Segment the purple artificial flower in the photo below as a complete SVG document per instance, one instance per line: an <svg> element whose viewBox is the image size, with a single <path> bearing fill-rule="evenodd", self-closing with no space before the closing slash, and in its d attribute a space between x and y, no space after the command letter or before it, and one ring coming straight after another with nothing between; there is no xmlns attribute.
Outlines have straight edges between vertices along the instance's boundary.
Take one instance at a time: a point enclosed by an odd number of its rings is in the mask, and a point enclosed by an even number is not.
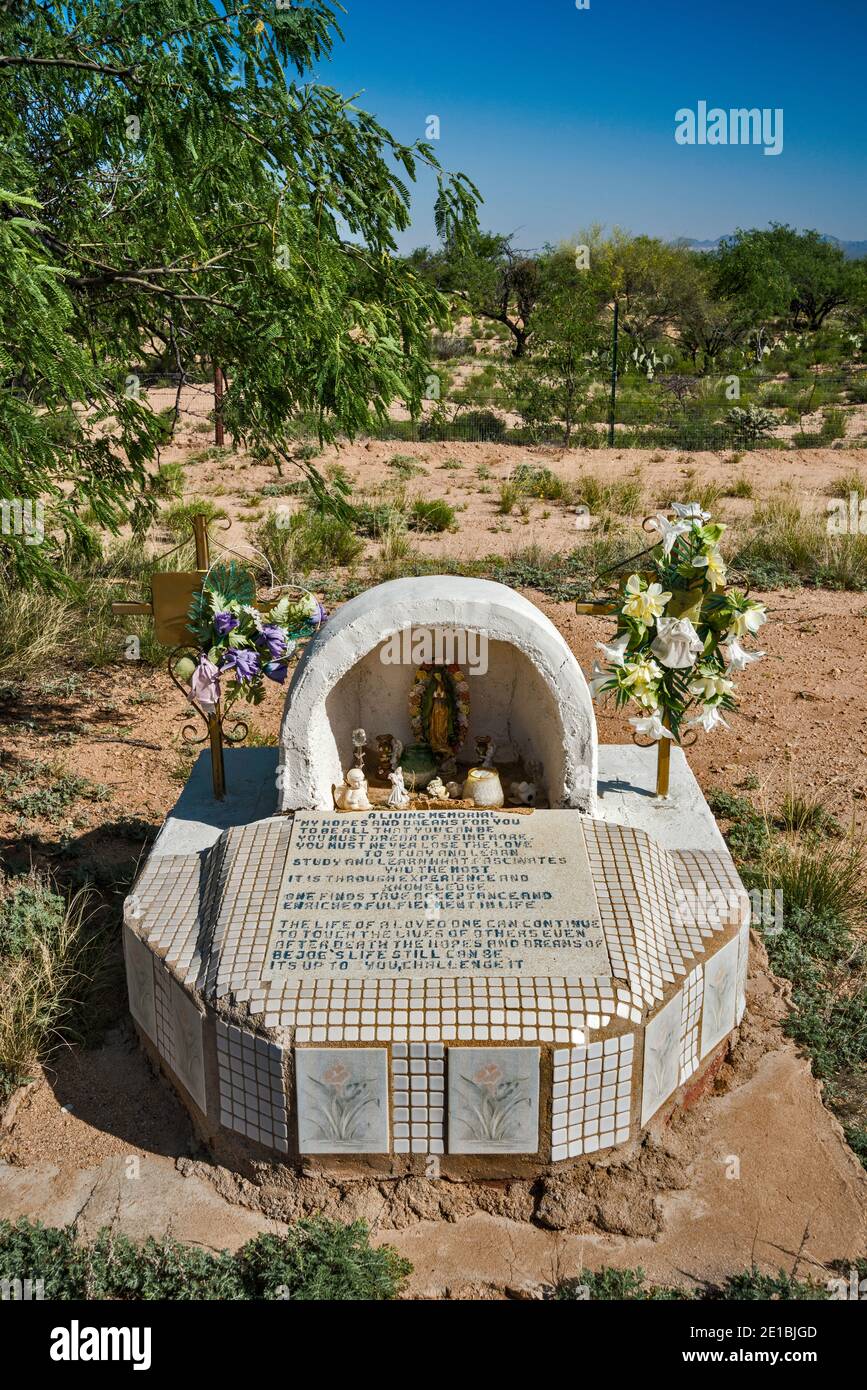
<svg viewBox="0 0 867 1390"><path fill-rule="evenodd" d="M268 653L272 659L285 657L287 644L287 635L284 629L277 624L264 624L256 638L256 642L258 646L267 648Z"/></svg>
<svg viewBox="0 0 867 1390"><path fill-rule="evenodd" d="M268 678L281 684L285 682L288 670L288 662L274 660L267 663L264 667L264 673Z"/></svg>
<svg viewBox="0 0 867 1390"><path fill-rule="evenodd" d="M239 618L234 614L228 611L223 611L215 615L213 622L213 627L218 636L225 636L232 630L239 626Z"/></svg>
<svg viewBox="0 0 867 1390"><path fill-rule="evenodd" d="M226 672L233 669L237 681L241 683L254 679L261 671L260 659L257 653L249 649L239 648L233 648L225 653L220 672Z"/></svg>

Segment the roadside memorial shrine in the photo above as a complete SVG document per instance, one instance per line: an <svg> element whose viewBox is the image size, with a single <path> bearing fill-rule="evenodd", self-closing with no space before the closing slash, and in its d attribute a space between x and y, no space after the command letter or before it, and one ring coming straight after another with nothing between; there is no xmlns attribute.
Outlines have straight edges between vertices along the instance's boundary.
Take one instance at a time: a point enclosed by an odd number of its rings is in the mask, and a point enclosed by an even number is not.
<svg viewBox="0 0 867 1390"><path fill-rule="evenodd" d="M204 1141L226 1166L279 1163L357 1174L431 1173L453 1177L528 1176L635 1143L648 1127L661 1123L722 1056L745 1008L750 902L677 739L688 718L709 729L733 706L732 671L764 614L719 575L707 518L697 513L676 518L643 571L627 577L615 601L618 630L590 682L598 696L638 702L634 728L669 749L669 795L654 794L655 757L635 744L599 746L590 687L561 634L533 603L501 584L449 575L396 580L365 591L323 622L305 598L279 618L316 621L287 687L279 748L227 749L227 795L215 801L204 756L164 826L126 903L124 936L131 1010L143 1044L177 1090ZM263 623L242 600L235 615L261 663L284 660L262 648ZM225 680L234 678L206 644L220 614L207 611L200 649ZM200 659L190 680L208 681Z"/></svg>

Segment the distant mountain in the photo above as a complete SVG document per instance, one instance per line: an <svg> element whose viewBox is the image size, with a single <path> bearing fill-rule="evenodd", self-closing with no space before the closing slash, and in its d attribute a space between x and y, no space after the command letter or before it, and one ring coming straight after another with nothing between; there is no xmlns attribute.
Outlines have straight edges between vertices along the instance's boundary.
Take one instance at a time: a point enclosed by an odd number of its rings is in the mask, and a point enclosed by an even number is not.
<svg viewBox="0 0 867 1390"><path fill-rule="evenodd" d="M842 248L847 259L858 259L867 256L867 240L851 241L845 241L828 234L823 234L823 240L837 245ZM699 251L710 251L715 250L724 238L720 237L714 240L699 240L692 238L678 238L680 244Z"/></svg>

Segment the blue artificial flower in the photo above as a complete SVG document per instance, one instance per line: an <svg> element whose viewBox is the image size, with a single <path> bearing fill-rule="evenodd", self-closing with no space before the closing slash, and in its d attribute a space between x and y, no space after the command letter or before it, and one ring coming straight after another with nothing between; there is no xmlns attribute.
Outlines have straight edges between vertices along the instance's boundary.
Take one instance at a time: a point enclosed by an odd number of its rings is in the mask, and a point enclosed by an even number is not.
<svg viewBox="0 0 867 1390"><path fill-rule="evenodd" d="M286 654L287 636L285 629L277 624L269 623L263 625L255 640L258 646L265 647L272 659L284 658Z"/></svg>
<svg viewBox="0 0 867 1390"><path fill-rule="evenodd" d="M233 648L226 652L220 669L221 673L226 671L233 670L237 681L242 683L253 679L261 673L260 659L257 653L249 649L239 648Z"/></svg>
<svg viewBox="0 0 867 1390"><path fill-rule="evenodd" d="M215 615L213 622L214 629L218 636L225 636L232 630L239 626L239 618L234 614L228 611L223 611Z"/></svg>

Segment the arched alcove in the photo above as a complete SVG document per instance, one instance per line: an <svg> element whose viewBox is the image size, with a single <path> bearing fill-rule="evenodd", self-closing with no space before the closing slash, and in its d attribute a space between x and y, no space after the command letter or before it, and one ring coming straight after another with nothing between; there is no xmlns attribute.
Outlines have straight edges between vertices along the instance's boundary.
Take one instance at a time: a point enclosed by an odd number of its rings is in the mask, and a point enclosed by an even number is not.
<svg viewBox="0 0 867 1390"><path fill-rule="evenodd" d="M396 632L436 628L459 634L478 634L486 640L487 669L467 670L471 707L466 752L477 734L490 734L501 748L509 745L525 763L542 763L549 805L594 811L597 773L597 732L588 686L574 657L557 629L532 603L504 585L446 575L392 581L369 590L348 603L326 623L300 660L287 695L280 740L280 810L331 809L333 787L351 761L353 727L364 727L371 741L376 734L390 732L406 743L411 740L407 702L412 667L382 661L384 645Z"/></svg>

